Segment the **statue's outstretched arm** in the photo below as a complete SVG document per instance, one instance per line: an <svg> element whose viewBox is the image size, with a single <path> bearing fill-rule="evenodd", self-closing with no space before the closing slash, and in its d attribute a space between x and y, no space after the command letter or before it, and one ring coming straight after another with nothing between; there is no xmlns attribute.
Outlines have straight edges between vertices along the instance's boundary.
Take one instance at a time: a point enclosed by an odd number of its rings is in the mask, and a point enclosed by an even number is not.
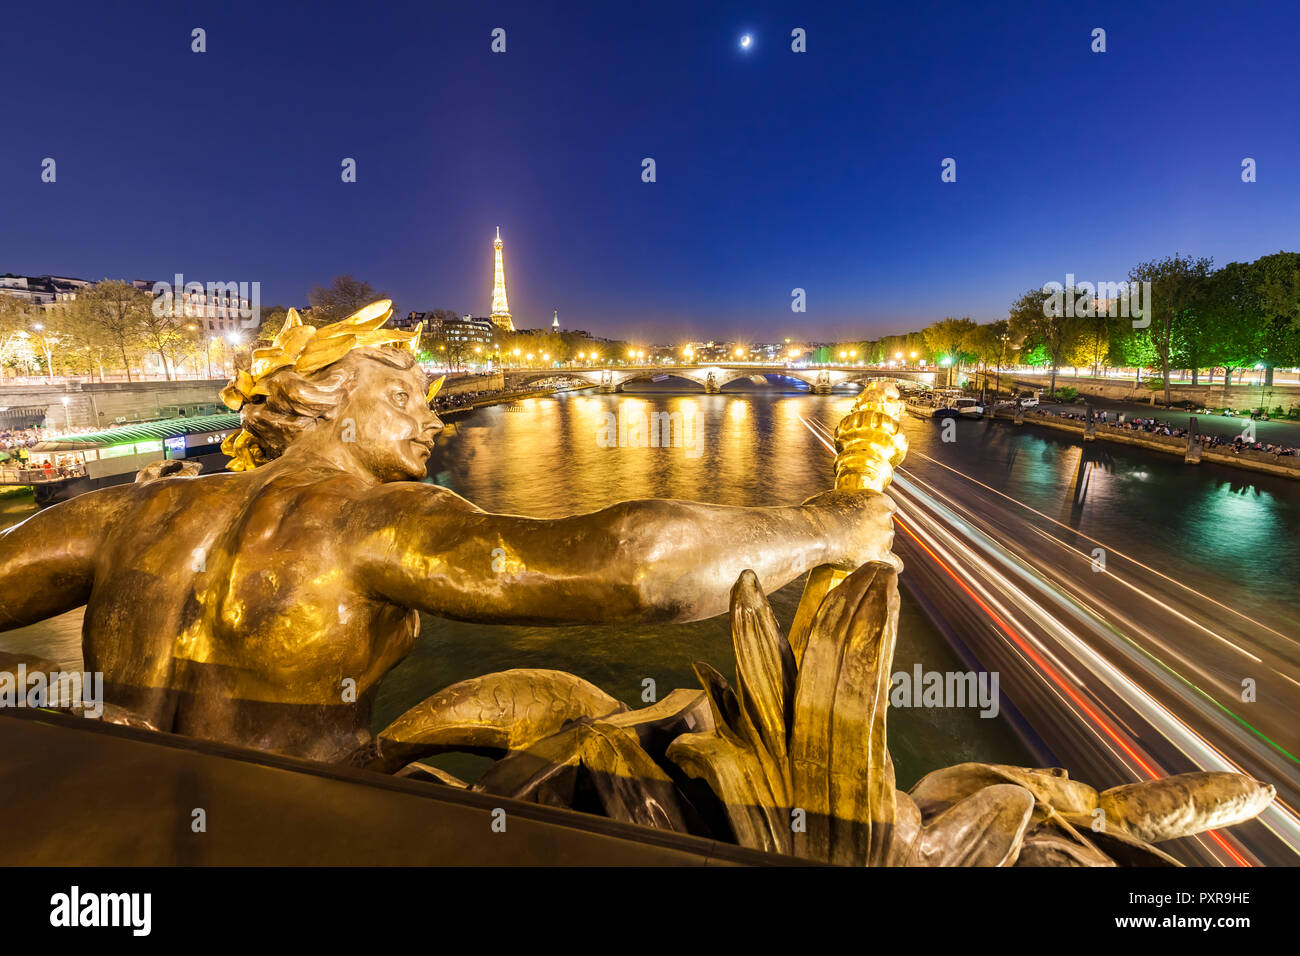
<svg viewBox="0 0 1300 956"><path fill-rule="evenodd" d="M121 498L132 486L126 485L83 495L40 511L20 523L0 532L0 631L28 625L87 604L91 590L95 555L120 510Z"/></svg>
<svg viewBox="0 0 1300 956"><path fill-rule="evenodd" d="M366 503L359 540L363 584L387 601L455 619L502 623L560 624L698 620L727 610L730 589L741 572L751 568L769 593L819 564L850 568L869 561L897 562L892 553L891 500L870 491L831 491L796 506L748 508L656 499L624 502L590 514L548 520L486 513L451 492L429 485L404 483L381 487Z"/></svg>

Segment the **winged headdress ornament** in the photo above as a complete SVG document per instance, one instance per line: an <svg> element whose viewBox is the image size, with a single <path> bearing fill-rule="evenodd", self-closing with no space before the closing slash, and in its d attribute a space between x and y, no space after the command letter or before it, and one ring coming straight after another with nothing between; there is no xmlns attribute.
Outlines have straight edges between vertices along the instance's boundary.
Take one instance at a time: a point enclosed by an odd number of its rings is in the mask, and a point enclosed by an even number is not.
<svg viewBox="0 0 1300 956"><path fill-rule="evenodd" d="M291 368L300 375L310 375L341 359L356 348L402 345L417 353L423 323L408 331L383 327L392 313L392 300L384 299L370 304L338 322L317 328L303 323L296 309L290 308L283 326L269 346L253 349L245 367L238 367L234 377L220 393L222 401L232 410L237 411L270 393L265 380L281 369ZM243 429L223 441L222 450L233 459L226 467L237 471L248 470L266 462L253 436ZM441 382L441 378L429 391L430 402Z"/></svg>

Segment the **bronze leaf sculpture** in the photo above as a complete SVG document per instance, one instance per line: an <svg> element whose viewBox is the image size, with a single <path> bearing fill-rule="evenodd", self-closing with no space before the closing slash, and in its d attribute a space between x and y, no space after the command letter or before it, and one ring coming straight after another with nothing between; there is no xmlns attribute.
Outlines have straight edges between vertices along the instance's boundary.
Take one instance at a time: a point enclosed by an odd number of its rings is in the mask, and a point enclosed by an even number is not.
<svg viewBox="0 0 1300 956"><path fill-rule="evenodd" d="M514 670L461 682L404 715L380 733L374 769L390 769L412 754L470 750L503 756L472 789L510 797L583 809L631 822L732 840L742 845L833 864L863 866L1052 866L1181 865L1152 844L1243 822L1261 813L1275 797L1275 788L1233 773L1188 773L1102 791L1069 778L1066 771L968 763L931 772L907 792L897 791L884 726L898 609L897 574L891 565L867 564L825 595L811 621L805 653L797 665L753 572L744 571L731 592L731 619L737 666L737 688L705 662L694 666L704 691L677 690L651 707L630 711L585 682L559 671ZM523 693L529 712L515 725L513 697Z"/></svg>

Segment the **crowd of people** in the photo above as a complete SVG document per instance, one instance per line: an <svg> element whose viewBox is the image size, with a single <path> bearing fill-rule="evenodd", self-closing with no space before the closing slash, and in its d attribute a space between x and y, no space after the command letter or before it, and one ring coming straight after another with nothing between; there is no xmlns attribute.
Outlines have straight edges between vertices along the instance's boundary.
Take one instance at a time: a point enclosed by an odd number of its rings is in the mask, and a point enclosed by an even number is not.
<svg viewBox="0 0 1300 956"><path fill-rule="evenodd" d="M1190 429L1152 418L1128 417L1125 412L1112 416L1106 409L1094 414L1095 423L1130 431L1138 431L1172 438L1187 438ZM1290 456L1300 456L1300 449L1278 443L1246 440L1244 434L1228 437L1198 433L1198 438L1204 449L1220 449L1238 454L1246 450L1263 452L1277 457ZM1086 412L1055 411L1047 409L1040 409L1036 412L1040 415L1086 422Z"/></svg>
<svg viewBox="0 0 1300 956"><path fill-rule="evenodd" d="M72 454L59 455L38 463L29 461L29 450L41 441L74 434L82 434L103 430L98 428L81 427L43 428L30 427L0 429L0 479L9 482L29 483L43 481L53 481L86 475L84 463Z"/></svg>
<svg viewBox="0 0 1300 956"><path fill-rule="evenodd" d="M12 454L18 449L29 448L42 441L65 436L104 431L104 426L98 427L74 427L42 428L32 427L19 429L15 428L0 429L0 451L6 451Z"/></svg>

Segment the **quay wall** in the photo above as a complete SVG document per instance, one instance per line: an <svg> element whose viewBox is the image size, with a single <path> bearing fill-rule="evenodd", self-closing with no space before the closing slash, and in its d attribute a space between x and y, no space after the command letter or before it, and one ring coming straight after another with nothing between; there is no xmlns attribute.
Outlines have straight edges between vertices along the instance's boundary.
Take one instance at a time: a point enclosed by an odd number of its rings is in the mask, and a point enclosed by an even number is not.
<svg viewBox="0 0 1300 956"><path fill-rule="evenodd" d="M218 395L228 380L223 379L123 382L72 382L60 384L7 385L0 388L0 427L19 427L18 421L6 422L5 410L44 409L45 426L55 428L69 425L75 428L108 427L120 422L132 422L174 417L183 412L189 416L227 411ZM503 375L497 372L492 374L449 373L441 391L447 394L503 387Z"/></svg>
<svg viewBox="0 0 1300 956"><path fill-rule="evenodd" d="M1172 402L1190 402L1203 407L1228 407L1239 409L1281 406L1285 409L1300 402L1300 386L1278 385L1262 388L1256 385L1231 385L1225 389L1221 380L1214 383L1194 386L1183 383L1171 384L1170 395ZM1056 382L1058 387L1070 386L1078 389L1078 394L1120 401L1147 403L1163 402L1163 389L1152 391L1143 384L1137 386L1132 379L1102 379L1057 373ZM1049 389L1051 382L1051 375L1012 373L1004 371L1000 377L1002 391L1007 392L1016 386ZM993 372L974 371L968 374L977 389L982 381L989 389L998 383L998 375Z"/></svg>
<svg viewBox="0 0 1300 956"><path fill-rule="evenodd" d="M1202 446L1201 460L1300 480L1300 457L1276 457L1266 452L1247 450L1237 453ZM1182 457L1186 455L1188 442L1186 437L1163 436L1096 423L1095 428L1096 440L1145 448ZM1032 411L1025 412L1024 424L1044 427L1073 434L1081 443L1084 439L1084 422L1075 420L1062 419ZM1014 421L1014 410L996 409L992 417L1005 421Z"/></svg>

